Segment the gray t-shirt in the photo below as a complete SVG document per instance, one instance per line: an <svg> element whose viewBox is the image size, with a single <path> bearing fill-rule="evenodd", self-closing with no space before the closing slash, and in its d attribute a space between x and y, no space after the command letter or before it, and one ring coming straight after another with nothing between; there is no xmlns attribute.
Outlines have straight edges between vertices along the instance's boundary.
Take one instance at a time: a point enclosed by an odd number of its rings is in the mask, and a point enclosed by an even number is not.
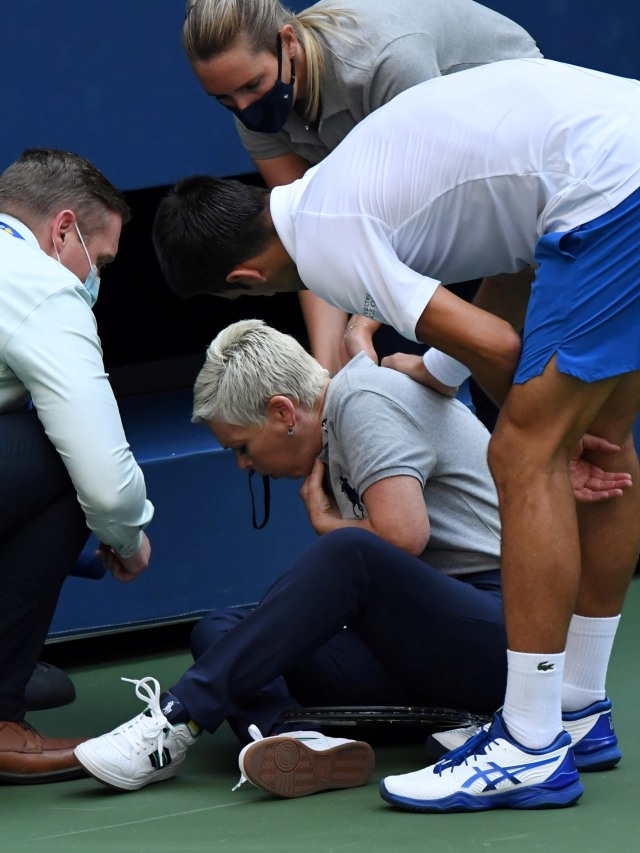
<svg viewBox="0 0 640 853"><path fill-rule="evenodd" d="M506 59L542 56L535 42L524 29L506 17L471 0L346 0L334 4L353 12L357 23L344 22L345 39L319 34L325 60L325 72L321 85L321 115L317 128L308 127L300 113L292 112L283 129L275 134L251 132L236 120L242 143L254 160L269 159L294 152L313 165L325 158L362 119L403 91L421 82L479 65ZM332 5L320 2L316 6Z"/></svg>
<svg viewBox="0 0 640 853"><path fill-rule="evenodd" d="M332 488L343 518L366 518L362 496L371 484L388 477L410 476L420 480L431 526L430 539L421 559L447 574L458 575L498 569L500 564L500 526L497 495L487 464L488 432L468 408L456 400L439 395L396 371L376 365L362 352L336 375L328 385L323 414L324 451L321 458L327 463Z"/></svg>

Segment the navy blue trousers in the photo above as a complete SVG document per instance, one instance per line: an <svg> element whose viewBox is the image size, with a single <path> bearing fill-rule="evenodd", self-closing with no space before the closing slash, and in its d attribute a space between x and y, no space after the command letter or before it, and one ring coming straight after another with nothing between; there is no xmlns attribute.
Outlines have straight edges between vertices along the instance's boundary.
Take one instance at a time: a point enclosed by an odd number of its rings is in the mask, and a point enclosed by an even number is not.
<svg viewBox="0 0 640 853"><path fill-rule="evenodd" d="M506 684L506 640L498 571L463 579L447 576L367 531L345 528L321 537L300 556L289 571L277 580L256 608L212 612L197 624L191 636L195 663L171 689L198 724L213 732L226 718L241 742L248 742L247 727L254 722L266 736L287 729L281 714L302 705L419 705L461 708L478 713L491 713L502 703Z"/></svg>
<svg viewBox="0 0 640 853"><path fill-rule="evenodd" d="M88 538L89 532L71 480L57 452L47 437L35 412L24 410L0 415L0 721L21 720L25 713L24 690L42 650L63 582Z"/></svg>

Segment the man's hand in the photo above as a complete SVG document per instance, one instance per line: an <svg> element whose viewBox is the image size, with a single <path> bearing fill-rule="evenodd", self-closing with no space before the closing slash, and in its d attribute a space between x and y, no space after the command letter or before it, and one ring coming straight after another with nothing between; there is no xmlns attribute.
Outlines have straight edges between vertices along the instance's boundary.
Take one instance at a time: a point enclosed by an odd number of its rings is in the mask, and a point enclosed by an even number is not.
<svg viewBox="0 0 640 853"><path fill-rule="evenodd" d="M458 387L447 386L440 382L429 372L425 366L421 356L402 353L396 353L382 358L381 365L398 371L405 374L417 382L446 396L454 397L458 391Z"/></svg>
<svg viewBox="0 0 640 853"><path fill-rule="evenodd" d="M142 531L142 542L140 548L132 557L124 558L120 556L109 546L102 543L99 549L95 552L96 556L109 572L118 580L124 583L128 583L132 581L147 568L150 559L151 549L148 537Z"/></svg>
<svg viewBox="0 0 640 853"><path fill-rule="evenodd" d="M583 502L598 502L621 496L624 490L632 486L631 474L619 472L605 472L598 466L584 458L585 452L593 451L601 453L617 453L621 448L604 439L586 433L579 442L575 452L569 464L569 470L571 483L576 500Z"/></svg>
<svg viewBox="0 0 640 853"><path fill-rule="evenodd" d="M333 496L328 495L324 489L323 482L325 470L325 464L316 458L312 471L304 481L300 493L311 523L317 533L321 535L329 532L339 526L336 522L341 521L341 515Z"/></svg>

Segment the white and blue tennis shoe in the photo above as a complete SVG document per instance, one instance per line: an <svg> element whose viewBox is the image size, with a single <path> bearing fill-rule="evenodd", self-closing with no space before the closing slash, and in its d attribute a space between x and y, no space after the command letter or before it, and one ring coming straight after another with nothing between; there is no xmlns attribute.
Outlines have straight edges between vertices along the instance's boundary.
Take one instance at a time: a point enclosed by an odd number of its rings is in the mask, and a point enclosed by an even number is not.
<svg viewBox="0 0 640 853"><path fill-rule="evenodd" d="M549 747L535 750L523 747L510 737L500 714L496 714L489 728L483 728L456 750L449 753L438 763L417 772L384 778L380 788L382 799L401 809L422 812L451 812L478 811L499 808L525 809L554 808L568 806L576 802L583 792L573 755L570 735L563 731Z"/></svg>

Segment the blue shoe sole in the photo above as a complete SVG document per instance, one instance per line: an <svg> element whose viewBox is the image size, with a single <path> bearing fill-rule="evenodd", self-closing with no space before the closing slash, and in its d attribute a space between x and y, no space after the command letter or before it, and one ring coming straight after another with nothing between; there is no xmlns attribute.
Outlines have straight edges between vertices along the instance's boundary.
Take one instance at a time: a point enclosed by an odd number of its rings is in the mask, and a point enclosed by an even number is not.
<svg viewBox="0 0 640 853"><path fill-rule="evenodd" d="M622 758L621 753L616 744L609 747L591 752L580 753L574 749L574 758L578 771L587 772L600 771L610 769L616 766Z"/></svg>
<svg viewBox="0 0 640 853"><path fill-rule="evenodd" d="M520 789L514 788L507 792L483 796L474 796L458 792L452 796L436 800L416 800L391 794L382 781L380 785L380 796L391 805L404 810L426 813L445 813L482 811L500 808L519 809L536 809L559 808L571 806L579 799L583 792L582 784L577 781L560 790L546 788L542 786L524 786Z"/></svg>
<svg viewBox="0 0 640 853"><path fill-rule="evenodd" d="M579 771L597 771L610 769L619 763L621 755L614 729L612 717L611 702L607 698L589 706L581 712L571 712L563 715L563 721L567 726L585 716L599 714L599 718L590 731L574 744L573 750L576 766Z"/></svg>

